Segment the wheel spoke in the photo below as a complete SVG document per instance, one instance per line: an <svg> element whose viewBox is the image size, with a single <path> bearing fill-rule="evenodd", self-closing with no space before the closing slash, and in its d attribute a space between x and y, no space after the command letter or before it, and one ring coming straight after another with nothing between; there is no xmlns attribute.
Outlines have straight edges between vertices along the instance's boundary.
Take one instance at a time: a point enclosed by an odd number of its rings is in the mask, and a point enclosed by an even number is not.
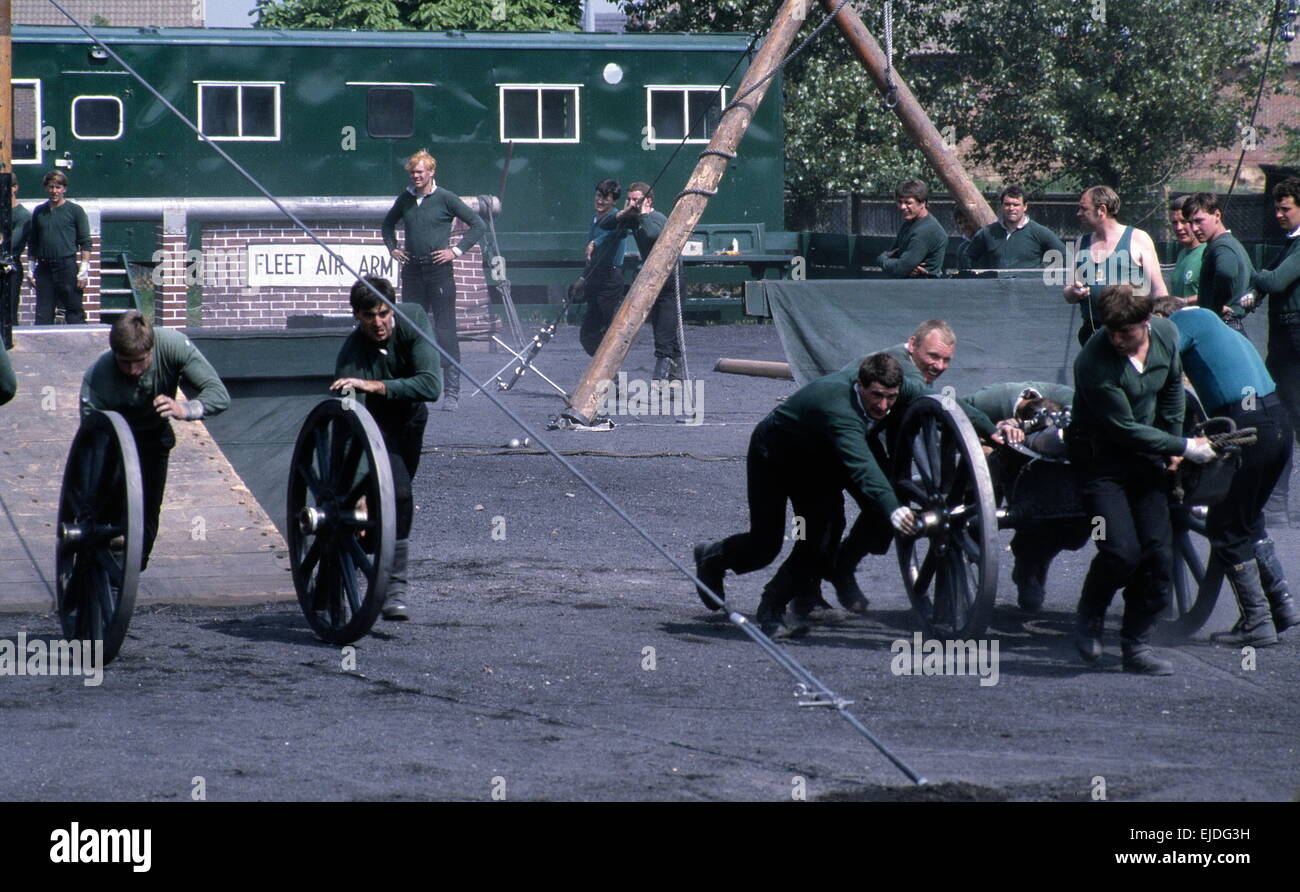
<svg viewBox="0 0 1300 892"><path fill-rule="evenodd" d="M96 550L95 556L99 564L106 573L113 586L120 591L123 585L124 573L124 566L118 562L111 550L102 548Z"/></svg>
<svg viewBox="0 0 1300 892"><path fill-rule="evenodd" d="M921 593L927 592L933 580L937 563L935 550L932 545L928 550L918 569L913 586L914 591Z"/></svg>
<svg viewBox="0 0 1300 892"><path fill-rule="evenodd" d="M940 452L941 433L934 418L930 417L925 419L925 430L923 440L931 473L931 483L934 493L939 494L942 483L942 462Z"/></svg>
<svg viewBox="0 0 1300 892"><path fill-rule="evenodd" d="M319 535L313 539L311 544L306 550L300 562L300 569L303 575L309 577L313 574L320 558L321 548L321 541Z"/></svg>
<svg viewBox="0 0 1300 892"><path fill-rule="evenodd" d="M351 438L347 445L346 453L343 457L340 465L338 490L342 491L354 487L353 482L357 480L359 464L363 454L362 442L357 438ZM366 480L363 475L361 480Z"/></svg>
<svg viewBox="0 0 1300 892"><path fill-rule="evenodd" d="M955 542L959 547L961 552L967 559L973 563L978 563L981 558L981 551L968 530L963 528L955 531L954 538Z"/></svg>
<svg viewBox="0 0 1300 892"><path fill-rule="evenodd" d="M361 611L362 598L357 586L356 575L356 569L351 557L347 552L342 552L339 556L342 572L343 583L353 616Z"/></svg>
<svg viewBox="0 0 1300 892"><path fill-rule="evenodd" d="M297 469L304 481L314 499L318 502L322 499L322 491L323 487L321 482L316 476L311 466L310 461L298 464Z"/></svg>
<svg viewBox="0 0 1300 892"><path fill-rule="evenodd" d="M326 479L331 480L335 492L343 491L350 487L351 480L344 471L345 454L351 431L344 421L336 419L333 423L330 441L330 465L331 473Z"/></svg>
<svg viewBox="0 0 1300 892"><path fill-rule="evenodd" d="M967 500L972 481L969 462L961 461L956 465L945 489L947 496L946 502L951 506Z"/></svg>
<svg viewBox="0 0 1300 892"><path fill-rule="evenodd" d="M319 474L319 478L322 483L331 479L329 459L326 441L329 421L328 420L313 431L313 446L316 457L316 466Z"/></svg>
<svg viewBox="0 0 1300 892"><path fill-rule="evenodd" d="M954 634L966 626L972 601L970 580L967 574L967 568L960 552L953 548L946 555L949 568L949 579L952 589L950 593L950 609Z"/></svg>
<svg viewBox="0 0 1300 892"><path fill-rule="evenodd" d="M112 621L116 611L116 600L108 573L102 566L96 568L96 572L91 575L95 582L97 603L99 608L98 612L101 620L100 634L94 637L102 637L102 633Z"/></svg>
<svg viewBox="0 0 1300 892"><path fill-rule="evenodd" d="M364 496L371 482L369 475L363 475L352 484L341 504L345 509L350 509L354 507L363 494Z"/></svg>
<svg viewBox="0 0 1300 892"><path fill-rule="evenodd" d="M350 536L346 538L347 546L347 551L350 555L356 566L359 567L368 580L374 581L375 567L358 542L355 537Z"/></svg>
<svg viewBox="0 0 1300 892"><path fill-rule="evenodd" d="M909 479L907 480L901 480L896 482L896 489L901 492L909 496L919 504L924 504L928 498L927 494L922 487L914 480Z"/></svg>

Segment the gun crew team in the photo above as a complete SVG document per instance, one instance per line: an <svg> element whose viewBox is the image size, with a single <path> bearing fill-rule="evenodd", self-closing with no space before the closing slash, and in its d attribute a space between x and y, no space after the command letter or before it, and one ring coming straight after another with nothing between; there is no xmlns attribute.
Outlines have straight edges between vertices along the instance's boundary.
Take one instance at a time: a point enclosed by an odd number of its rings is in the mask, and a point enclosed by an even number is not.
<svg viewBox="0 0 1300 892"><path fill-rule="evenodd" d="M1087 233L1079 240L1074 280L1062 292L1066 302L1084 305L1073 387L1037 381L991 384L958 403L986 444L1023 443L1025 421L1038 415L1052 420L1031 444L1049 453L1066 455L1087 516L1106 524L1076 606L1075 644L1081 658L1092 664L1102 656L1106 609L1120 590L1125 598L1120 638L1123 670L1144 675L1170 675L1174 665L1154 651L1151 634L1169 602L1173 554L1170 503L1173 473L1184 462L1206 465L1219 456L1208 437L1185 432L1184 372L1210 415L1258 429L1258 442L1243 449L1227 498L1208 512L1207 536L1237 598L1241 618L1231 630L1211 637L1232 646L1275 644L1281 631L1300 625L1300 615L1264 523L1264 506L1286 470L1300 420L1300 179L1288 179L1274 189L1276 218L1290 241L1270 268L1256 273L1239 241L1226 229L1216 196L1198 192L1169 206L1179 248L1169 297L1151 236L1118 220L1120 198L1105 185L1083 191L1076 214ZM910 402L928 393L953 359L957 336L942 320L929 320L903 345L869 355L804 386L760 422L751 436L747 465L750 530L694 548L700 598L709 609L721 608L726 570L751 573L778 558L785 537L787 500L806 532L763 590L756 620L773 637L799 637L829 609L818 593L820 579L831 580L843 610L864 614L869 604L854 578L858 561L868 553L884 554L893 538L920 534L914 509L899 501L883 470L892 458L900 419ZM976 232L959 253L964 267L1036 268L1065 257L1063 242L1027 217L1024 192L1011 187L1000 194L1001 218ZM884 272L901 278L937 275L948 237L928 213L925 184L907 180L895 193L904 222L894 246L878 258ZM1072 522L1041 525L1012 539L1020 607L1031 613L1043 604L1048 565L1059 550L1083 547L1089 531ZM1242 333L1244 316L1265 301L1269 303L1269 358L1266 364ZM845 490L862 509L853 531L841 542Z"/></svg>

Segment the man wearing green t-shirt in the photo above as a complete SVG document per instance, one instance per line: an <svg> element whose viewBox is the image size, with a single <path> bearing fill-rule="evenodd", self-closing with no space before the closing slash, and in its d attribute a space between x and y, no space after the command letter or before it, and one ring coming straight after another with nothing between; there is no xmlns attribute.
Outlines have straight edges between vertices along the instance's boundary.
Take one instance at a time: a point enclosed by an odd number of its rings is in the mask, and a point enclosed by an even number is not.
<svg viewBox="0 0 1300 892"><path fill-rule="evenodd" d="M83 418L97 410L118 411L130 426L137 446L144 497L144 538L141 569L146 568L158 530L159 514L167 478L169 454L176 443L170 420L195 421L221 413L230 405L229 393L215 371L190 340L178 331L155 327L141 314L133 310L125 313L114 322L109 335L110 350L102 354L84 374L80 396L80 410ZM198 393L193 400L175 399L181 380Z"/></svg>
<svg viewBox="0 0 1300 892"><path fill-rule="evenodd" d="M1190 304L1197 303L1200 275L1205 246L1196 235L1183 213L1189 195L1171 200L1169 207L1171 229L1180 248L1169 283L1169 296L1183 299Z"/></svg>
<svg viewBox="0 0 1300 892"><path fill-rule="evenodd" d="M891 248L878 256L877 263L887 275L898 278L915 277L935 277L942 274L948 238L944 229L928 211L928 187L917 178L901 182L894 193L904 222Z"/></svg>

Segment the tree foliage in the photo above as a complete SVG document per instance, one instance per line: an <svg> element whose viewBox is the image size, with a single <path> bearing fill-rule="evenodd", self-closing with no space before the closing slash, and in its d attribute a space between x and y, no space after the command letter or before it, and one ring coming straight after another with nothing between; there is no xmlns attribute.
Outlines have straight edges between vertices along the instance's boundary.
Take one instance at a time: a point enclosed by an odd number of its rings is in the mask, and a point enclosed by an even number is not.
<svg viewBox="0 0 1300 892"><path fill-rule="evenodd" d="M894 4L895 64L941 132L949 128L970 161L991 171L996 179L1037 187L1099 182L1135 192L1154 192L1208 151L1264 135L1245 131L1274 0L964 0L943 6L898 0ZM919 152L914 149L834 26L785 71L786 183L796 196L848 190L881 191L907 176L933 177ZM671 0L621 0L635 27L650 30L762 30L777 5L773 0L690 4ZM869 30L884 44L881 4L855 4ZM813 3L801 38L825 12ZM1269 81L1280 84L1280 60Z"/></svg>
<svg viewBox="0 0 1300 892"><path fill-rule="evenodd" d="M257 0L258 27L294 29L327 29L398 30L402 29L512 31L576 30L581 16L581 0Z"/></svg>
<svg viewBox="0 0 1300 892"><path fill-rule="evenodd" d="M1236 144L1257 144L1261 135L1246 130L1270 23L1273 0L1120 0L1085 2L1078 0L968 0L947 31L945 43L954 52L958 77L949 95L956 108L968 108L958 135L971 137L971 158L994 168L1005 178L1039 186L1055 181L1079 185L1105 183L1124 193L1151 193L1169 182L1207 152Z"/></svg>

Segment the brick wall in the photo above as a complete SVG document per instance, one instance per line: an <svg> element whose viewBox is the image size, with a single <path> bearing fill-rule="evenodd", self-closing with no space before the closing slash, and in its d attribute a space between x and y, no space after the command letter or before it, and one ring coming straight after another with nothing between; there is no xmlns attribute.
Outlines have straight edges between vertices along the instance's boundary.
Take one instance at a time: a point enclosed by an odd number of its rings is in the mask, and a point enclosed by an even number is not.
<svg viewBox="0 0 1300 892"><path fill-rule="evenodd" d="M347 287L315 287L249 286L246 266L248 245L264 244L313 244L310 238L296 230L227 224L205 226L202 237L203 285L202 326L217 328L284 328L289 315L350 315ZM455 261L455 279L457 286L457 326L461 338L487 337L498 330L499 324L489 311L489 295L483 274L481 251L476 247ZM334 223L315 230L326 244L376 246L385 254L380 230ZM466 227L458 221L450 243L457 246Z"/></svg>

